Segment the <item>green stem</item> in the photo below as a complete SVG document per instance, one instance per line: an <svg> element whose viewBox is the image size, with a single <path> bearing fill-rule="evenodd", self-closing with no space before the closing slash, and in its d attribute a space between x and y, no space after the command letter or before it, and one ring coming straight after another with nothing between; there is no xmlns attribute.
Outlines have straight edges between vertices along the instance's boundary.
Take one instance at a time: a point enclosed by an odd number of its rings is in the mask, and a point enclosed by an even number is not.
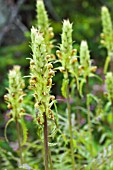
<svg viewBox="0 0 113 170"><path fill-rule="evenodd" d="M112 145L113 143L113 101L112 99L112 104L111 108L112 112L112 127L111 125L112 131ZM113 153L113 152L112 151L112 153Z"/></svg>
<svg viewBox="0 0 113 170"><path fill-rule="evenodd" d="M69 91L69 87L68 85L67 92L67 102L68 116L69 127L70 139L70 147L71 151L72 165L72 170L75 170L75 166L74 153L73 139L72 125L71 116L71 108L70 104ZM67 76L68 78L68 74L67 72Z"/></svg>
<svg viewBox="0 0 113 170"><path fill-rule="evenodd" d="M113 59L111 55L110 58L111 59L110 62L110 71L113 72Z"/></svg>
<svg viewBox="0 0 113 170"><path fill-rule="evenodd" d="M48 152L48 148L49 150L48 145L48 132L47 119L46 113L43 114L44 122L44 142L45 156L45 160L44 158L45 162L45 170L48 170L48 154L49 156Z"/></svg>
<svg viewBox="0 0 113 170"><path fill-rule="evenodd" d="M21 166L23 164L23 160L22 151L21 142L20 129L19 123L17 119L16 120L16 124L17 136L19 149L20 163Z"/></svg>
<svg viewBox="0 0 113 170"><path fill-rule="evenodd" d="M88 129L90 140L90 149L91 155L93 155L93 151L92 142L92 133L91 124L90 111L90 104L88 100L88 95L89 83L89 79L87 75L86 80L86 95L87 105L87 109L88 113L87 111L88 118L87 116L88 125Z"/></svg>

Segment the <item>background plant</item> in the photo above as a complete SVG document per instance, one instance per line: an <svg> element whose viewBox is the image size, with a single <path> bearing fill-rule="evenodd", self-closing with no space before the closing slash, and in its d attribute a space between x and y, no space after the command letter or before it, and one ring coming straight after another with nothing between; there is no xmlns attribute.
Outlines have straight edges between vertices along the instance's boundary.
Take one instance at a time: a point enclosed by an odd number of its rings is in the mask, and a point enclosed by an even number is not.
<svg viewBox="0 0 113 170"><path fill-rule="evenodd" d="M70 62L67 62L66 67L68 67L69 77L68 79L69 91L71 97L69 101L69 105L71 106L71 114L72 120L71 120L74 131L73 132L74 159L75 159L77 169L112 169L112 153L111 149L112 145L111 144L112 140L111 123L111 118L112 114L111 107L111 102L107 100L106 96L104 94L105 88L102 83L105 82L95 78L93 73L90 72L91 77L93 75L92 79L89 79L88 87L89 86L87 94L86 95L85 88L85 84L82 85L81 81L84 80L85 81L86 76L84 77L85 73L85 69L81 67L79 48L78 49L78 53L75 49L72 56L68 58ZM51 141L52 139L51 147L53 166L54 169L72 169L72 163L70 157L69 141L70 137L69 138L68 119L68 115L65 98L61 96L57 96L58 105L58 111L57 117L59 120L57 126L57 131L53 129L53 133L50 135ZM28 94L28 96L26 96L24 106L30 114L29 113L29 117L30 121L25 121L29 131L28 141L27 141L24 149L25 161L26 163L23 169L27 168L36 169L43 169L43 152L41 155L40 153L43 149L40 138L37 139L35 131L37 126L32 122L33 118L36 118L35 111L33 107L34 103L32 96ZM18 156L14 157L17 152L13 150L9 149L8 144L1 149L2 156L1 160L2 164L4 159L4 165L11 167L16 167L15 162L18 158ZM89 127L87 121L87 113L91 114L90 115L90 123L92 135L92 140L90 137L88 130ZM78 95L78 89L79 91L81 86L83 98ZM92 149L91 151L90 143L93 143L93 149L94 154L91 156ZM81 69L81 73L78 78L78 85L77 82L77 74ZM10 150L11 155L10 158L6 152L4 151ZM76 59L73 66L70 59ZM66 86L62 86L64 91L65 96L65 90L67 86L64 82ZM4 138L1 142L1 145L5 145ZM88 69L92 67L91 60ZM61 62L60 54L57 50L59 58ZM104 77L101 68L101 77ZM85 50L89 53L88 46ZM73 45L79 47L78 43ZM49 120L49 126L52 126ZM65 72L65 68L61 70ZM97 75L99 71L97 68ZM76 70L76 74L71 74L74 73ZM102 87L104 88L100 88L100 84ZM60 83L58 83L60 88ZM101 50L98 51L101 53ZM31 130L34 129L34 132ZM30 76L32 77L32 73ZM73 49L72 45L71 47ZM33 64L33 62L30 63ZM11 132L14 133L14 131Z"/></svg>

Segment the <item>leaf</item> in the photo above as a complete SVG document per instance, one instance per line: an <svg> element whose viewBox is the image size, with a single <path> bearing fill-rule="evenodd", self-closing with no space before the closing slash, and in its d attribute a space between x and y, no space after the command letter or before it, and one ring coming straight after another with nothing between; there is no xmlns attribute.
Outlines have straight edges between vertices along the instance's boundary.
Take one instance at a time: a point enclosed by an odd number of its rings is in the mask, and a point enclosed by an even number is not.
<svg viewBox="0 0 113 170"><path fill-rule="evenodd" d="M110 56L107 56L104 67L104 74L106 74L108 67L108 66L110 62Z"/></svg>
<svg viewBox="0 0 113 170"><path fill-rule="evenodd" d="M91 98L98 103L98 98L92 94L90 94L92 93L88 94L89 99L90 97L90 101L91 103Z"/></svg>
<svg viewBox="0 0 113 170"><path fill-rule="evenodd" d="M4 135L7 142L9 142L7 136L7 128L12 121L13 123L14 119L12 118L9 120L8 121L5 126Z"/></svg>
<svg viewBox="0 0 113 170"><path fill-rule="evenodd" d="M57 143L52 143L48 142L49 147L50 146L55 146L59 144Z"/></svg>
<svg viewBox="0 0 113 170"><path fill-rule="evenodd" d="M90 72L90 77L94 77L98 79L98 80L102 82L103 81L102 78L101 79L98 75L91 73Z"/></svg>
<svg viewBox="0 0 113 170"><path fill-rule="evenodd" d="M81 97L83 97L82 91L83 89L83 85L85 84L86 80L84 79L82 79L79 86L79 92Z"/></svg>
<svg viewBox="0 0 113 170"><path fill-rule="evenodd" d="M62 88L61 87L62 94L66 99L67 97L67 92L69 81L68 79L63 79Z"/></svg>
<svg viewBox="0 0 113 170"><path fill-rule="evenodd" d="M28 131L24 122L24 120L20 120L19 122L22 128L23 136L22 146L23 144L24 146L27 140L27 138L28 132L27 134Z"/></svg>
<svg viewBox="0 0 113 170"><path fill-rule="evenodd" d="M108 135L106 134L108 133L104 133L104 135L103 133L100 139L99 142L101 145L102 143Z"/></svg>

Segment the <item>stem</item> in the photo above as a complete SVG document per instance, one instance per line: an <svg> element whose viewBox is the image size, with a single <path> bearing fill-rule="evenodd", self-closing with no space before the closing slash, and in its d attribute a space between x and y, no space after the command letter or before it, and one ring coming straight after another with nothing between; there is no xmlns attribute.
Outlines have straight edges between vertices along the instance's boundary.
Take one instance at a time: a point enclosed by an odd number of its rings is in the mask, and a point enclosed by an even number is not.
<svg viewBox="0 0 113 170"><path fill-rule="evenodd" d="M86 94L87 106L88 114L87 112L88 116L87 120L88 122L88 129L90 140L90 149L91 155L93 155L93 151L92 142L92 132L91 125L90 112L90 104L88 100L88 95L89 83L89 79L87 75L86 80Z"/></svg>
<svg viewBox="0 0 113 170"><path fill-rule="evenodd" d="M47 119L46 113L43 114L44 122L44 142L45 156L45 170L48 170L48 157L49 153L48 155L49 151L48 153L49 149L48 146L48 132Z"/></svg>
<svg viewBox="0 0 113 170"><path fill-rule="evenodd" d="M110 65L110 71L113 72L113 60L112 56L109 57L111 58Z"/></svg>
<svg viewBox="0 0 113 170"><path fill-rule="evenodd" d="M86 78L86 99L87 97L88 92L89 93L88 91L89 87L89 79L87 75Z"/></svg>
<svg viewBox="0 0 113 170"><path fill-rule="evenodd" d="M22 151L21 142L20 129L19 123L17 119L16 120L16 124L17 136L19 149L20 163L21 166L23 164L23 160Z"/></svg>
<svg viewBox="0 0 113 170"><path fill-rule="evenodd" d="M75 170L75 166L74 153L73 140L73 135L72 128L71 115L71 109L70 104L69 91L69 87L68 85L67 92L67 102L68 116L69 127L70 137L70 147L71 151L72 165L72 170ZM68 78L68 74L67 72L67 76Z"/></svg>
<svg viewBox="0 0 113 170"><path fill-rule="evenodd" d="M112 145L113 143L113 101L112 99L112 104L111 108L112 112L112 127L111 125L112 131ZM112 151L112 153L113 153L113 152Z"/></svg>

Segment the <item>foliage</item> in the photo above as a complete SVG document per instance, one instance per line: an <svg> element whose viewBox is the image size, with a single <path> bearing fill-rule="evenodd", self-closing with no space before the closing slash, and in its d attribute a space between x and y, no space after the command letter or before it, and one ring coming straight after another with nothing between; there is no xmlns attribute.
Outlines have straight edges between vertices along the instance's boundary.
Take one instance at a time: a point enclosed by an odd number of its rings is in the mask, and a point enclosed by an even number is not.
<svg viewBox="0 0 113 170"><path fill-rule="evenodd" d="M5 114L7 120L5 122L5 136L7 140L7 144L4 139L4 138L0 140L0 169L12 169L49 170L47 169L54 170L62 169L71 170L97 170L95 169L104 170L113 170L113 83L112 60L109 60L106 67L106 74L103 73L103 68L100 75L98 74L99 68L94 66L90 56L90 52L87 41L82 41L77 53L76 44L73 43L72 36L72 26L69 20L64 20L62 29L61 40L61 44L57 46L58 50L55 49L53 45L53 30L50 26L47 13L44 7L43 1L39 0L37 3L37 16L38 20L36 28L32 27L31 32L31 40L32 58L30 58L30 75L24 77L29 78L29 86L27 82L28 88L25 89L26 95L23 91L25 87L20 71L20 67L16 66L11 70L10 70L8 75L9 79L8 93L4 97L8 105L8 113ZM109 55L111 44L112 25L109 12L107 8L103 6L102 11L103 32L105 35L101 37L104 38L105 43L103 44L106 48ZM62 79L62 88L61 86L62 96L56 96L56 101L54 96L50 94L52 90L52 79L58 69L63 74ZM53 51L56 51L58 59L53 56ZM108 16L107 20L104 19Z"/></svg>

